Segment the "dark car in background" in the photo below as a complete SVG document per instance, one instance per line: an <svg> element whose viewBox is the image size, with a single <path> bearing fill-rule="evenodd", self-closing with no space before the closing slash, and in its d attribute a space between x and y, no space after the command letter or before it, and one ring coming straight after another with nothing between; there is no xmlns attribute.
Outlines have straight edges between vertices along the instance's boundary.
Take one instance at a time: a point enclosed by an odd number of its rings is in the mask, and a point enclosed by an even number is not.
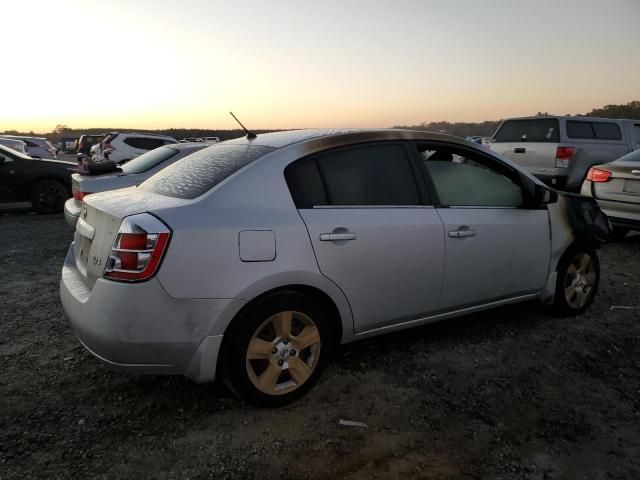
<svg viewBox="0 0 640 480"><path fill-rule="evenodd" d="M71 174L78 170L74 163L48 159L36 159L7 147L0 145L0 201L17 202L29 201L36 212L41 214L62 212L65 200L71 196Z"/></svg>

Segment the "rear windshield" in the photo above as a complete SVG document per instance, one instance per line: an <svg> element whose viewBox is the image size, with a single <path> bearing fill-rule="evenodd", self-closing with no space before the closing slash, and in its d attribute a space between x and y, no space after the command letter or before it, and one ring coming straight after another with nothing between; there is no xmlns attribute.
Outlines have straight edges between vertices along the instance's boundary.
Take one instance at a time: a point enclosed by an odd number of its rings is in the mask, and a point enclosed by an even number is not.
<svg viewBox="0 0 640 480"><path fill-rule="evenodd" d="M153 168L161 163L178 154L178 150L168 147L161 147L150 151L128 162L121 167L123 171L128 174L136 174L145 172Z"/></svg>
<svg viewBox="0 0 640 480"><path fill-rule="evenodd" d="M541 118L541 119L508 120L504 122L496 133L493 138L493 142L546 142L555 143L559 142L559 123L558 119Z"/></svg>
<svg viewBox="0 0 640 480"><path fill-rule="evenodd" d="M635 150L619 158L617 161L618 162L632 161L636 162L640 161L640 150Z"/></svg>
<svg viewBox="0 0 640 480"><path fill-rule="evenodd" d="M259 146L227 145L222 144L209 147L190 155L157 173L139 186L143 190L162 195L186 199L193 199L203 194L240 169L274 149L270 147Z"/></svg>

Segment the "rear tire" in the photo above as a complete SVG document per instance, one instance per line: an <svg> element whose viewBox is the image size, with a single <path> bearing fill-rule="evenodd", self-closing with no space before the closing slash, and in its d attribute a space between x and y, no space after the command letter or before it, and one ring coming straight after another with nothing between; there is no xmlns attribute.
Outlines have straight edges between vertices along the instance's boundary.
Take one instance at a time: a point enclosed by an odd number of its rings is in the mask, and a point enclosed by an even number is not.
<svg viewBox="0 0 640 480"><path fill-rule="evenodd" d="M65 186L55 180L42 180L34 185L31 189L30 195L30 199L32 206L36 213L41 214L48 214L59 213L63 211L65 201L71 196Z"/></svg>
<svg viewBox="0 0 640 480"><path fill-rule="evenodd" d="M267 297L252 307L238 318L225 335L223 371L225 382L242 400L263 407L280 407L295 401L307 393L320 377L330 351L330 333L325 313L309 296L295 292L286 292Z"/></svg>
<svg viewBox="0 0 640 480"><path fill-rule="evenodd" d="M600 266L597 254L593 247L583 244L577 244L570 247L565 253L558 264L556 289L554 303L554 309L559 315L574 316L584 312L593 301L598 290L600 275Z"/></svg>

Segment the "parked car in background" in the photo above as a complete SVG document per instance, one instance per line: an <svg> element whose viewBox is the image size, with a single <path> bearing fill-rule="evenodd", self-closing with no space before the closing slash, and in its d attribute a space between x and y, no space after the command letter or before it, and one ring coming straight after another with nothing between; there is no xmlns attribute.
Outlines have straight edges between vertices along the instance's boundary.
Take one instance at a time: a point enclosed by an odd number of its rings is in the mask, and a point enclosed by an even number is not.
<svg viewBox="0 0 640 480"><path fill-rule="evenodd" d="M57 148L64 153L71 153L76 151L77 141L78 143L78 137L61 137L59 144L56 145Z"/></svg>
<svg viewBox="0 0 640 480"><path fill-rule="evenodd" d="M62 273L60 290L62 303L78 338L89 351L112 368L139 373L183 374L200 382L224 378L242 399L274 407L290 402L307 392L317 380L332 348L342 343L515 302L538 299L569 315L585 311L596 294L599 278L598 258L589 234L599 230L608 235L608 223L593 199L557 194L515 164L461 138L408 130L309 130L272 133L218 143L169 166L136 187L86 196Z"/></svg>
<svg viewBox="0 0 640 480"><path fill-rule="evenodd" d="M103 139L105 135L99 134L82 134L77 141L75 148L76 153L81 153L87 155L91 155L91 148L92 146L100 143Z"/></svg>
<svg viewBox="0 0 640 480"><path fill-rule="evenodd" d="M640 149L609 163L591 167L581 189L581 194L595 198L599 206L608 216L613 226L613 233L615 238L622 238L631 230L640 230Z"/></svg>
<svg viewBox="0 0 640 480"><path fill-rule="evenodd" d="M6 138L19 140L24 142L26 146L28 155L35 158L56 159L57 157L57 150L50 141L49 142L46 138L40 137L7 135L1 134L0 138Z"/></svg>
<svg viewBox="0 0 640 480"><path fill-rule="evenodd" d="M178 140L170 136L139 133L127 133L113 132L106 135L96 149L91 148L92 158L95 161L109 160L117 164L122 164L147 152L161 146L178 143Z"/></svg>
<svg viewBox="0 0 640 480"><path fill-rule="evenodd" d="M75 226L81 210L83 198L89 194L133 186L139 184L162 169L195 152L208 147L210 143L199 142L197 143L182 143L163 146L145 153L121 166L121 171L99 175L86 175L75 172L72 176L72 197L65 202L64 212L67 223L71 226Z"/></svg>
<svg viewBox="0 0 640 480"><path fill-rule="evenodd" d="M0 144L0 201L8 201L17 202L30 201L36 213L57 213L63 210L64 203L71 193L71 173L76 171L76 167L73 163L49 159L37 159L4 146Z"/></svg>
<svg viewBox="0 0 640 480"><path fill-rule="evenodd" d="M3 145L17 151L21 153L27 154L26 143L20 140L7 138L0 138L0 145Z"/></svg>
<svg viewBox="0 0 640 480"><path fill-rule="evenodd" d="M509 158L546 183L560 189L578 192L591 166L612 161L629 152L640 148L640 120L621 120L600 118L557 116L541 116L537 117L516 118L504 120L492 138L491 149Z"/></svg>

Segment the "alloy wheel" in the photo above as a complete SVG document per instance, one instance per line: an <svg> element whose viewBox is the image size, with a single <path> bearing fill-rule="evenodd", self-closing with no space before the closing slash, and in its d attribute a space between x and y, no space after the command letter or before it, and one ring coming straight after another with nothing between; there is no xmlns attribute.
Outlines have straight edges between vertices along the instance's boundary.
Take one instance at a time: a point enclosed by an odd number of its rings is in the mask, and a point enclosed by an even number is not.
<svg viewBox="0 0 640 480"><path fill-rule="evenodd" d="M586 253L581 253L572 260L567 269L564 282L564 293L567 304L574 309L579 309L585 305L589 300L595 286L596 278L596 273L594 263L590 255Z"/></svg>
<svg viewBox="0 0 640 480"><path fill-rule="evenodd" d="M313 373L318 363L321 348L320 331L311 318L301 312L291 311L282 311L272 316L263 322L254 333L248 345L246 356L246 367L249 378L255 387L262 392L269 395L280 395L292 392L305 383Z"/></svg>

